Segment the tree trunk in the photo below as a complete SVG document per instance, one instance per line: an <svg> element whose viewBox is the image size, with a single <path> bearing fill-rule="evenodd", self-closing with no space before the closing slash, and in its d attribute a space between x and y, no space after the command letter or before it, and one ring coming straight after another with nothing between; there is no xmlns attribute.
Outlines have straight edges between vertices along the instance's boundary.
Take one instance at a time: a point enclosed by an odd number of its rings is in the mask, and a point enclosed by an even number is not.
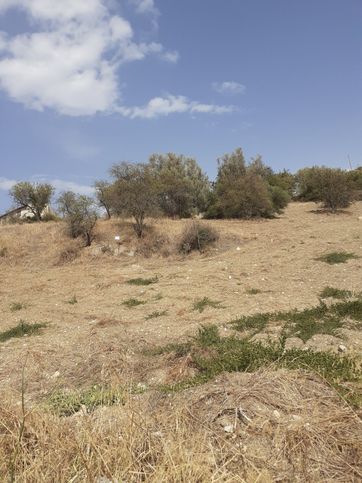
<svg viewBox="0 0 362 483"><path fill-rule="evenodd" d="M87 232L86 235L86 247L87 247L91 246L91 242L92 242L91 236L89 232Z"/></svg>

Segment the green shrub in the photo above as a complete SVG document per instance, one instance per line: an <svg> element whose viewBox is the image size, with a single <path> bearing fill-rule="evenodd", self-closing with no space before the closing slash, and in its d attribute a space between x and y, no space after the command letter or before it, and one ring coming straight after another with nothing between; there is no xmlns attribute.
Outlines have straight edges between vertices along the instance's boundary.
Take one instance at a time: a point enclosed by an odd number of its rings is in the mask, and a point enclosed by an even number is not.
<svg viewBox="0 0 362 483"><path fill-rule="evenodd" d="M195 311L199 311L201 314L205 309L206 307L217 308L215 309L221 308L225 308L219 304L222 302L218 301L214 301L208 298L209 297L204 297L204 298L196 300L193 305L193 310Z"/></svg>
<svg viewBox="0 0 362 483"><path fill-rule="evenodd" d="M262 331L266 327L269 322L285 322L283 329L283 334L287 337L296 336L300 338L305 342L313 336L317 334L335 334L336 330L343 327L343 319L348 318L358 322L362 320L362 300L340 302L329 306L323 303L316 307L306 309L299 311L295 310L283 312L267 313L259 313L249 316L244 316L231 322L231 324L235 330L242 331L253 329L252 335Z"/></svg>
<svg viewBox="0 0 362 483"><path fill-rule="evenodd" d="M10 304L10 311L12 312L19 311L26 308L26 304L18 302L14 302Z"/></svg>
<svg viewBox="0 0 362 483"><path fill-rule="evenodd" d="M0 333L0 342L4 342L12 338L17 338L22 337L25 335L31 335L39 333L42 328L46 327L46 324L28 324L22 320L21 320L17 326L6 331Z"/></svg>
<svg viewBox="0 0 362 483"><path fill-rule="evenodd" d="M323 207L327 210L334 212L340 209L347 208L352 202L354 198L353 185L347 173L343 170L324 167L316 167L302 169L296 174L298 198L303 201L310 201L321 202Z"/></svg>
<svg viewBox="0 0 362 483"><path fill-rule="evenodd" d="M341 356L328 352L316 352L297 349L286 350L284 346L285 339L281 339L279 343L266 345L260 343L234 337L220 337L217 326L205 326L199 329L197 336L193 338L191 344L187 348L192 358L193 365L198 371L197 375L172 385L161 386L161 389L168 392L183 389L204 383L223 372L252 372L260 368L269 366L273 364L277 367L282 367L290 369L301 369L314 372L320 375L337 388L341 394L345 394L344 387L340 383L359 380L361 376L361 371L353 358L348 356ZM167 352L174 352L174 346L168 345ZM354 393L352 389L349 394L351 402L353 400Z"/></svg>
<svg viewBox="0 0 362 483"><path fill-rule="evenodd" d="M137 306L142 305L146 303L147 302L143 301L133 298L128 298L130 299L123 301L125 302L121 303L129 308L132 308Z"/></svg>
<svg viewBox="0 0 362 483"><path fill-rule="evenodd" d="M119 389L115 389L98 385L94 385L93 387L82 391L58 391L53 393L47 401L47 406L55 413L60 416L70 416L84 408L86 412L90 412L101 406L124 405L124 392Z"/></svg>
<svg viewBox="0 0 362 483"><path fill-rule="evenodd" d="M247 165L242 151L239 147L233 153L224 155L219 161L219 165L217 177L206 215L207 218L248 218L259 217L270 218L283 210L289 201L289 196L287 191L283 189L280 185L272 184L273 171L263 163L260 156L255 158Z"/></svg>
<svg viewBox="0 0 362 483"><path fill-rule="evenodd" d="M146 279L142 278L138 278L127 280L129 281L125 282L131 285L142 286L146 286L157 283L158 282L158 278L156 275L155 277Z"/></svg>
<svg viewBox="0 0 362 483"><path fill-rule="evenodd" d="M342 252L332 252L321 256L317 258L316 259L316 260L326 262L324 263L333 264L346 263L347 260L352 259L356 259L361 258L352 253L351 253L340 251Z"/></svg>
<svg viewBox="0 0 362 483"><path fill-rule="evenodd" d="M323 290L319 295L322 299L326 298L345 299L352 297L352 292L348 290L343 290L327 286Z"/></svg>
<svg viewBox="0 0 362 483"><path fill-rule="evenodd" d="M247 288L246 291L247 294L251 295L255 295L263 292L259 289L253 288Z"/></svg>
<svg viewBox="0 0 362 483"><path fill-rule="evenodd" d="M290 201L290 196L287 191L283 190L281 187L277 186L271 186L270 188L273 207L276 213L282 213L282 212L287 206Z"/></svg>

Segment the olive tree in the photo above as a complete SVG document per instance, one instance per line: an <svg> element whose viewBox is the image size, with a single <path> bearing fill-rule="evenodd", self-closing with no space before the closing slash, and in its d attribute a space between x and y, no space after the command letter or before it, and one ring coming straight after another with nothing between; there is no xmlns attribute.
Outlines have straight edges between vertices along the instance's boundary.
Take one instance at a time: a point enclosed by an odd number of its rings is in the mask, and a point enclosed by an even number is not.
<svg viewBox="0 0 362 483"><path fill-rule="evenodd" d="M269 181L273 173L272 169L264 164L260 156L255 157L248 165L246 162L242 150L239 148L230 154L226 154L222 158L218 160L218 172L216 180L214 184L213 194L210 199L210 204L206 216L212 218L236 218L271 217L283 210L288 203L290 198L287 192L277 186L273 186Z"/></svg>
<svg viewBox="0 0 362 483"><path fill-rule="evenodd" d="M12 187L9 194L17 205L27 207L33 214L37 221L41 221L44 210L50 203L54 191L54 187L47 183L41 183L19 182Z"/></svg>
<svg viewBox="0 0 362 483"><path fill-rule="evenodd" d="M323 208L329 211L335 212L339 209L347 208L355 198L354 187L347 172L339 169L315 166L311 168L305 168L299 171L296 176L297 180L297 186L299 198L303 201L312 201L322 203Z"/></svg>
<svg viewBox="0 0 362 483"><path fill-rule="evenodd" d="M189 217L205 210L210 189L210 184L207 177L194 159L172 153L165 154L152 154L149 160L149 167L156 181L160 207L166 216L175 217Z"/></svg>
<svg viewBox="0 0 362 483"><path fill-rule="evenodd" d="M113 209L119 215L134 217L134 227L137 237L141 238L144 232L145 226L145 221L148 216L155 216L158 212L158 203L156 182L149 166L145 164L140 164L124 162L114 165L111 169L111 174L115 180L114 187Z"/></svg>
<svg viewBox="0 0 362 483"><path fill-rule="evenodd" d="M105 209L108 219L110 219L112 214L112 206L114 203L114 186L110 183L106 181L97 180L94 185L96 194L96 198L99 206Z"/></svg>
<svg viewBox="0 0 362 483"><path fill-rule="evenodd" d="M90 246L94 238L94 230L98 217L95 202L93 199L84 195L78 195L70 191L68 191L61 194L58 199L58 206L59 210L63 215L67 224L69 235L73 238L83 237L86 246Z"/></svg>

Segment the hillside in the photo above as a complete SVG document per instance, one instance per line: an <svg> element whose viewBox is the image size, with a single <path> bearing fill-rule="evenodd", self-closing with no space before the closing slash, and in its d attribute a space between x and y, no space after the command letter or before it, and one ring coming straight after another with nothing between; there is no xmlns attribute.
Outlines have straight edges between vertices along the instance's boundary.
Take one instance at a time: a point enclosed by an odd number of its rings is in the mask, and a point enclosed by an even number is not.
<svg viewBox="0 0 362 483"><path fill-rule="evenodd" d="M91 481L104 482L137 481L358 481L362 476L360 356L362 352L362 202L355 203L346 213L330 215L316 211L314 203L291 203L282 216L269 220L243 221L209 221L220 235L218 243L203 254L179 255L174 246L186 221L155 220L145 241L135 241L129 222L116 220L98 222L96 241L89 248L79 248L79 244L68 239L62 222L0 226L0 378L2 390L0 413L0 480L11 474L18 481ZM351 255L344 263L328 263L319 257L339 253ZM29 334L13 338L8 330L29 324ZM114 236L120 235L120 244L115 243ZM25 410L20 406L23 391Z"/></svg>

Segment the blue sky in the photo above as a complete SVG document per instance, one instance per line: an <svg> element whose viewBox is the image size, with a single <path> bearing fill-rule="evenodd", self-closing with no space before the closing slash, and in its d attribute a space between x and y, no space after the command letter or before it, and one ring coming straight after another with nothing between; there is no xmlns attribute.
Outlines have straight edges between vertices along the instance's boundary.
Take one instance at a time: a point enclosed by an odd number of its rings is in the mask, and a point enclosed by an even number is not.
<svg viewBox="0 0 362 483"><path fill-rule="evenodd" d="M174 151L195 157L211 178L216 175L216 158L240 145L248 157L261 154L265 162L277 170L285 168L294 171L301 167L316 164L347 168L348 154L356 168L362 164L362 0L61 0L0 0L0 212L11 206L7 191L16 180L49 180L60 190L69 189L88 194L95 179L105 178L111 165L121 160L146 161L150 153Z"/></svg>

